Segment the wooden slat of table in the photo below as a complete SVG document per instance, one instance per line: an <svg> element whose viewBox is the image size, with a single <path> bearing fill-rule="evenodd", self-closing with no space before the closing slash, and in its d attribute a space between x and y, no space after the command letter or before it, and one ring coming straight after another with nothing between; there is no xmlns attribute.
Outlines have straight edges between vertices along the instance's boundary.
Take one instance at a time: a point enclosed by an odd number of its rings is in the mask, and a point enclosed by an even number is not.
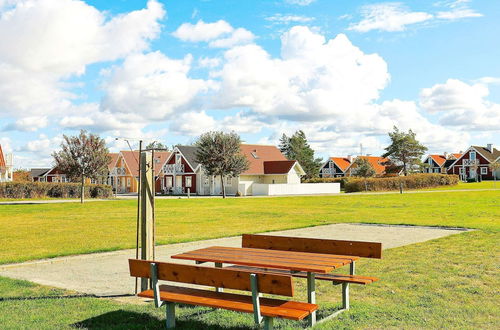
<svg viewBox="0 0 500 330"><path fill-rule="evenodd" d="M318 273L328 273L337 268L351 262L351 259L332 258L331 256L325 256L331 259L325 265L320 264L310 258L304 258L303 254L296 255L296 252L286 252L280 251L278 255L275 251L262 250L269 253L260 252L256 254L256 249L236 248L231 248L228 250L220 249L219 246L214 248L207 248L171 256L175 259L182 259L209 262L217 262L250 266L284 269L298 271L302 271ZM306 256L310 257L315 254L306 253Z"/></svg>
<svg viewBox="0 0 500 330"><path fill-rule="evenodd" d="M343 266L352 262L348 259L329 258L331 260L314 260L307 258L282 255L264 254L254 254L250 252L244 251L233 250L229 251L213 249L204 249L200 250L186 252L185 254L209 256L218 257L224 256L222 257L248 258L257 259L263 261L273 261L284 262L282 261L298 263L319 265L324 266L339 265Z"/></svg>
<svg viewBox="0 0 500 330"><path fill-rule="evenodd" d="M298 252L294 252L278 250L270 250L255 248L239 248L219 246L215 246L203 249L198 250L205 250L207 249L212 250L239 251L243 249L245 253L259 255L280 256L284 256L288 258L304 259L305 258L308 260L322 260L329 261L333 259L346 259L352 262L360 259L361 258L356 256L342 255L324 254L316 253Z"/></svg>

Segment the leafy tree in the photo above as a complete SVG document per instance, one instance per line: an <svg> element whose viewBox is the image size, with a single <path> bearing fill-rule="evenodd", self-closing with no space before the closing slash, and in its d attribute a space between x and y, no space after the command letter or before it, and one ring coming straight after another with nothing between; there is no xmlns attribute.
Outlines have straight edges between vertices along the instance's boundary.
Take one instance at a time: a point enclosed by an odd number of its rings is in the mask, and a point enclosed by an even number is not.
<svg viewBox="0 0 500 330"><path fill-rule="evenodd" d="M354 176L366 178L375 176L376 172L374 168L370 162L367 159L359 157L354 161L355 166L356 164L355 170L353 174Z"/></svg>
<svg viewBox="0 0 500 330"><path fill-rule="evenodd" d="M281 136L279 147L282 153L290 160L295 160L299 162L306 174L304 179L310 179L316 177L318 177L320 168L322 164L322 158L315 158L313 150L308 143L305 134L302 130L298 130L290 138L284 134Z"/></svg>
<svg viewBox="0 0 500 330"><path fill-rule="evenodd" d="M195 155L196 159L203 167L206 174L212 176L220 176L223 198L226 197L224 178L227 176L236 177L249 168L249 163L245 156L241 153L241 139L235 132L227 133L217 131L202 134L195 144L197 150Z"/></svg>
<svg viewBox="0 0 500 330"><path fill-rule="evenodd" d="M354 162L355 166L355 170L353 171L353 175L357 177L361 177L364 178L365 190L368 191L368 188L366 178L372 177L375 176L376 172L374 168L370 162L367 159L358 157Z"/></svg>
<svg viewBox="0 0 500 330"><path fill-rule="evenodd" d="M405 177L411 169L412 171L414 165L417 165L424 154L428 149L416 139L416 134L411 129L407 132L401 131L394 125L393 132L388 133L391 140L391 144L385 148L386 152L381 157L388 157L395 162L402 164Z"/></svg>
<svg viewBox="0 0 500 330"><path fill-rule="evenodd" d="M84 188L85 178L93 179L97 179L106 175L108 170L108 164L111 159L104 140L97 135L89 133L81 129L79 136L69 136L63 135L64 140L61 144L61 150L52 154L56 163L56 167L68 175L71 180L75 182L79 180L81 183L81 203L84 203Z"/></svg>
<svg viewBox="0 0 500 330"><path fill-rule="evenodd" d="M155 141L148 144L145 149L165 149L165 151L168 151L168 147L164 144L160 142L156 141Z"/></svg>
<svg viewBox="0 0 500 330"><path fill-rule="evenodd" d="M494 180L494 186L496 189L496 185L497 173L496 173L500 168L500 160L497 159L497 160L489 164L489 167L492 172Z"/></svg>

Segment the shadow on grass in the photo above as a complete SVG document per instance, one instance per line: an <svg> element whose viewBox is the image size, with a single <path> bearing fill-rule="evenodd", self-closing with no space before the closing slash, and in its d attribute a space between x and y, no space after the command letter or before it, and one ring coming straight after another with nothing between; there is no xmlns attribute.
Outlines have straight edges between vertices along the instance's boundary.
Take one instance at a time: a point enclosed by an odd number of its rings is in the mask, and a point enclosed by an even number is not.
<svg viewBox="0 0 500 330"><path fill-rule="evenodd" d="M165 329L165 319L159 319L156 317L147 313L131 312L133 311L116 310L75 323L70 326L75 328L96 329ZM233 329L247 330L252 328L239 326L223 325L211 325L199 320L193 319L197 316L212 312L212 310L206 310L204 311L199 311L182 315L182 319L176 318L176 329Z"/></svg>

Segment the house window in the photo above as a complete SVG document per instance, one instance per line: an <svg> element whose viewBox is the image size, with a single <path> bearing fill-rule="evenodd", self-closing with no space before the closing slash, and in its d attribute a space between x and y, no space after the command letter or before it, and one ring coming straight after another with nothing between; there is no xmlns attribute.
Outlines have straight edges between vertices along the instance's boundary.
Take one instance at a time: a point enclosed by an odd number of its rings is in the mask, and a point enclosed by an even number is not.
<svg viewBox="0 0 500 330"><path fill-rule="evenodd" d="M192 185L192 177L190 176L186 176L185 179L185 186L186 188L190 188Z"/></svg>
<svg viewBox="0 0 500 330"><path fill-rule="evenodd" d="M128 177L126 183L127 181L127 187L130 187L131 185L131 179L129 178Z"/></svg>
<svg viewBox="0 0 500 330"><path fill-rule="evenodd" d="M480 173L485 175L488 174L488 168L486 167L481 167L481 172Z"/></svg>
<svg viewBox="0 0 500 330"><path fill-rule="evenodd" d="M181 164L181 154L177 153L175 156L175 161L177 165Z"/></svg>
<svg viewBox="0 0 500 330"><path fill-rule="evenodd" d="M435 173L439 173L439 168L435 168L434 171Z"/></svg>
<svg viewBox="0 0 500 330"><path fill-rule="evenodd" d="M251 151L251 155L254 157L252 158L259 159L258 155L257 154L255 149L252 153Z"/></svg>
<svg viewBox="0 0 500 330"><path fill-rule="evenodd" d="M227 179L226 177L225 185L228 186L232 186L232 177L228 177Z"/></svg>
<svg viewBox="0 0 500 330"><path fill-rule="evenodd" d="M476 160L476 153L475 151L471 151L470 154L469 159L473 161Z"/></svg>
<svg viewBox="0 0 500 330"><path fill-rule="evenodd" d="M462 167L460 168L459 169L459 173L461 174L465 174L465 169L466 168Z"/></svg>
<svg viewBox="0 0 500 330"><path fill-rule="evenodd" d="M171 188L173 185L173 178L171 177L166 177L166 186L167 188Z"/></svg>

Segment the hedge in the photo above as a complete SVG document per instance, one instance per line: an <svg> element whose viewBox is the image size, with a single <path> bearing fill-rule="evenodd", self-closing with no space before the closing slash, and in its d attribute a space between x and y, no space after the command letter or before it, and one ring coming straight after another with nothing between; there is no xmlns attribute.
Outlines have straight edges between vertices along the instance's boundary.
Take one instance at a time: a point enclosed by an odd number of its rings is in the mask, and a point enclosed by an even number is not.
<svg viewBox="0 0 500 330"><path fill-rule="evenodd" d="M305 180L304 179L304 183L340 183L341 190L342 189L343 189L345 185L345 183L352 179L351 177L346 177L326 178L322 178L316 177L318 178L313 178Z"/></svg>
<svg viewBox="0 0 500 330"><path fill-rule="evenodd" d="M81 185L78 183L58 183L36 182L9 182L5 183L0 183L0 198L14 198L18 199L23 198L80 198L80 193ZM108 185L90 184L85 184L85 198L108 198L113 196L112 187Z"/></svg>
<svg viewBox="0 0 500 330"><path fill-rule="evenodd" d="M415 174L404 177L371 178L364 179L362 178L351 178L345 185L345 192L376 191L384 191L399 190L402 185L402 189L416 189L429 188L447 185L455 185L459 183L459 178L457 175L435 174L425 173L427 174Z"/></svg>

